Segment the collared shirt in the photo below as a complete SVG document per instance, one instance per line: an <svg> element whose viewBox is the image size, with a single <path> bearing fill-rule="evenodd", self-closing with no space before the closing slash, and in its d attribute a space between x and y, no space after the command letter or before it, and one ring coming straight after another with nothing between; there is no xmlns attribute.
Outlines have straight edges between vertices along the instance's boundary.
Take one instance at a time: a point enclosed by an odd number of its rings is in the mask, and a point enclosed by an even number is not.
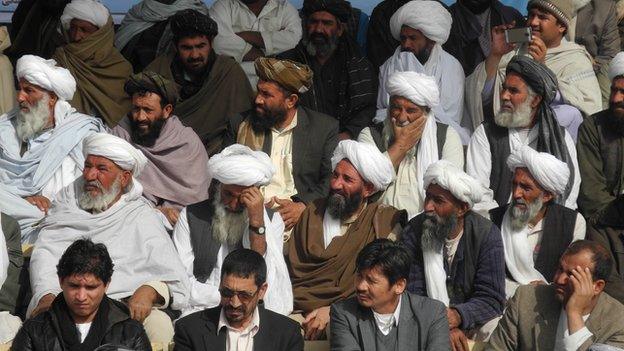
<svg viewBox="0 0 624 351"><path fill-rule="evenodd" d="M568 328L568 322L567 315L564 309L562 308L558 324L555 345L555 351L575 351L589 338L593 335L586 326L570 335ZM590 314L582 316L584 322L586 322Z"/></svg>
<svg viewBox="0 0 624 351"><path fill-rule="evenodd" d="M401 306L402 296L399 296L399 301L396 307L394 312L390 314L379 314L373 310L374 319L378 328L383 335L388 335L393 327L398 327Z"/></svg>
<svg viewBox="0 0 624 351"><path fill-rule="evenodd" d="M288 126L281 130L274 128L271 129L272 138L271 143L271 150L270 157L276 169L276 171L271 180L270 184L260 190L262 190L265 201L269 201L274 196L281 199L288 199L297 193L292 172L293 168L292 157L293 129L297 126L297 112Z"/></svg>
<svg viewBox="0 0 624 351"><path fill-rule="evenodd" d="M223 307L221 311L218 325L217 334L223 327L227 327L226 344L226 351L253 351L254 338L258 331L260 321L258 307L256 307L253 313L251 323L245 328L241 330L231 327L226 318Z"/></svg>
<svg viewBox="0 0 624 351"><path fill-rule="evenodd" d="M87 336L91 327L92 323L93 322L89 322L89 323L76 324L76 326L79 336L81 344L82 343L83 343Z"/></svg>
<svg viewBox="0 0 624 351"><path fill-rule="evenodd" d="M451 267L452 263L458 247L459 242L461 239L463 235L463 230L453 239L445 239L444 255L446 260L449 267Z"/></svg>

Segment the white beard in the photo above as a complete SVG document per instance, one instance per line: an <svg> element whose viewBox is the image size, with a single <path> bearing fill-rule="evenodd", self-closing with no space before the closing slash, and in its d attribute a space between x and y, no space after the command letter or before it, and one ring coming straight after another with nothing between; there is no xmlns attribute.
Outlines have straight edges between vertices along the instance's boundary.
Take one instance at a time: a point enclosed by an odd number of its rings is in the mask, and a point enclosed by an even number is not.
<svg viewBox="0 0 624 351"><path fill-rule="evenodd" d="M121 192L121 173L114 181L110 188L108 190L103 188L99 181L96 180L88 183L91 185L96 185L101 192L97 195L93 196L90 192L84 190L85 182L83 177L79 177L77 186L78 192L78 204L80 208L93 214L98 214L103 212L108 209L113 202Z"/></svg>
<svg viewBox="0 0 624 351"><path fill-rule="evenodd" d="M517 200L512 200L510 213L511 217L511 225L514 230L520 230L526 226L530 220L532 220L539 212L543 206L543 195L541 195L532 202L528 204L522 203L526 205L526 209L522 209L515 206Z"/></svg>
<svg viewBox="0 0 624 351"><path fill-rule="evenodd" d="M221 203L220 186L216 190L213 200L214 212L211 227L213 238L222 244L228 244L232 246L240 243L248 227L249 223L247 209L240 212L232 212L226 209L225 205Z"/></svg>
<svg viewBox="0 0 624 351"><path fill-rule="evenodd" d="M49 96L45 93L42 98L33 105L35 106L30 106L24 103L25 107L29 108L29 112L18 111L15 129L19 140L26 141L32 137L43 131L47 124L50 116L50 113L48 105L49 101Z"/></svg>
<svg viewBox="0 0 624 351"><path fill-rule="evenodd" d="M495 123L499 126L507 128L524 128L528 127L531 123L532 116L531 115L531 105L532 97L530 94L524 103L521 104L512 111L503 111L502 108L499 111L494 117Z"/></svg>

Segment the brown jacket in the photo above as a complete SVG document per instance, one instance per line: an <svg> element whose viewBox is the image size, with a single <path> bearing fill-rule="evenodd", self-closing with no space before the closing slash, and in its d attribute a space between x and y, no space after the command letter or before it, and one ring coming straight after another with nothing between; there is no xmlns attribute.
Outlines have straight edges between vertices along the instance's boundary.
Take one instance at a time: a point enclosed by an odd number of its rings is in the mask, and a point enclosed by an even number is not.
<svg viewBox="0 0 624 351"><path fill-rule="evenodd" d="M559 318L562 309L562 305L555 295L555 288L551 285L541 285L537 286L527 285L518 288L514 296L509 302L506 310L496 329L490 339L488 349L499 350L516 350L547 351L554 350ZM579 351L587 350L594 342L624 348L624 306L604 292L598 298L597 303L586 322L586 326L593 335L577 350Z"/></svg>
<svg viewBox="0 0 624 351"><path fill-rule="evenodd" d="M594 59L594 69L597 73L604 64L607 67L612 58L620 51L620 38L618 30L618 24L616 6L614 0L592 0L578 11L575 32L575 42L584 46Z"/></svg>

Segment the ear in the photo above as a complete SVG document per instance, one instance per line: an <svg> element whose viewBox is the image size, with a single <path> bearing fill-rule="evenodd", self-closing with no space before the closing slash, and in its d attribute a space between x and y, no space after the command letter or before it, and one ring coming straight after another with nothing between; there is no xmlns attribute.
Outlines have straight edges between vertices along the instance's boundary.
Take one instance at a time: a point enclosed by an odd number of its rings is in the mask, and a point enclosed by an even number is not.
<svg viewBox="0 0 624 351"><path fill-rule="evenodd" d="M549 191L544 191L543 198L543 203L548 203L550 201L555 197L554 194Z"/></svg>
<svg viewBox="0 0 624 351"><path fill-rule="evenodd" d="M126 189L128 185L129 185L132 179L132 174L131 172L126 170L122 170L121 183L122 189Z"/></svg>
<svg viewBox="0 0 624 351"><path fill-rule="evenodd" d="M49 107L52 112L54 109L54 107L58 100L58 97L54 92L50 92L49 95Z"/></svg>
<svg viewBox="0 0 624 351"><path fill-rule="evenodd" d="M604 289L606 284L605 280L600 279L593 281L594 294L595 296L601 293Z"/></svg>
<svg viewBox="0 0 624 351"><path fill-rule="evenodd" d="M363 194L364 199L366 199L376 192L374 185L372 183L364 181Z"/></svg>
<svg viewBox="0 0 624 351"><path fill-rule="evenodd" d="M342 36L345 31L346 25L338 20L337 18L338 24L338 29L337 36L340 37Z"/></svg>
<svg viewBox="0 0 624 351"><path fill-rule="evenodd" d="M258 295L260 300L264 299L265 294L268 287L268 283L264 282L259 288Z"/></svg>
<svg viewBox="0 0 624 351"><path fill-rule="evenodd" d="M400 295L405 291L407 285L407 281L405 278L401 278L393 285L393 289L395 294Z"/></svg>
<svg viewBox="0 0 624 351"><path fill-rule="evenodd" d="M172 113L173 109L173 105L171 104L167 104L163 109L163 115L164 119L168 119Z"/></svg>
<svg viewBox="0 0 624 351"><path fill-rule="evenodd" d="M561 22L557 20L557 27L559 34L563 35L561 36L565 35L566 31L567 31L567 27L561 23Z"/></svg>
<svg viewBox="0 0 624 351"><path fill-rule="evenodd" d="M457 214L458 218L463 218L466 213L470 210L468 203L464 202L460 202L460 203L458 207Z"/></svg>
<svg viewBox="0 0 624 351"><path fill-rule="evenodd" d="M289 109L291 109L297 106L297 104L299 97L297 94L290 94L286 99L286 107Z"/></svg>
<svg viewBox="0 0 624 351"><path fill-rule="evenodd" d="M536 95L533 98L532 102L531 100L531 106L532 108L536 108L542 101L542 96L540 95Z"/></svg>

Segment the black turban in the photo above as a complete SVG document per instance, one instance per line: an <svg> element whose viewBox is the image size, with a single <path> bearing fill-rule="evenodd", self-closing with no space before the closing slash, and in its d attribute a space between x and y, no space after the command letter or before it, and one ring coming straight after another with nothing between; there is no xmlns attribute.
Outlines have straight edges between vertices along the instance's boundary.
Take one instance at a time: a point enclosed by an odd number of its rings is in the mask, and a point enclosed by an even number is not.
<svg viewBox="0 0 624 351"><path fill-rule="evenodd" d="M189 32L195 32L203 34L213 39L218 33L217 23L207 14L203 14L197 11L191 9L187 9L178 12L170 18L170 23L171 31L175 37L179 37Z"/></svg>
<svg viewBox="0 0 624 351"><path fill-rule="evenodd" d="M539 127L538 132L537 151L550 153L562 161L567 163L570 170L570 177L563 198L559 202L563 203L569 194L575 177L573 163L569 154L565 140L565 129L559 124L554 112L550 105L555 98L558 90L558 83L555 74L546 66L530 57L517 55L513 57L506 67L506 74L513 73L518 74L535 93L543 98L538 108L536 117Z"/></svg>
<svg viewBox="0 0 624 351"><path fill-rule="evenodd" d="M349 2L344 0L305 0L303 4L302 12L305 18L309 18L313 13L320 11L325 11L330 13L336 17L339 21L344 23L348 22L352 12L351 6Z"/></svg>
<svg viewBox="0 0 624 351"><path fill-rule="evenodd" d="M175 84L156 73L151 71L143 71L143 72L131 75L124 85L124 90L128 95L132 96L134 93L146 91L154 93L160 96L162 101L164 101L169 104L175 105L178 98L178 93Z"/></svg>

